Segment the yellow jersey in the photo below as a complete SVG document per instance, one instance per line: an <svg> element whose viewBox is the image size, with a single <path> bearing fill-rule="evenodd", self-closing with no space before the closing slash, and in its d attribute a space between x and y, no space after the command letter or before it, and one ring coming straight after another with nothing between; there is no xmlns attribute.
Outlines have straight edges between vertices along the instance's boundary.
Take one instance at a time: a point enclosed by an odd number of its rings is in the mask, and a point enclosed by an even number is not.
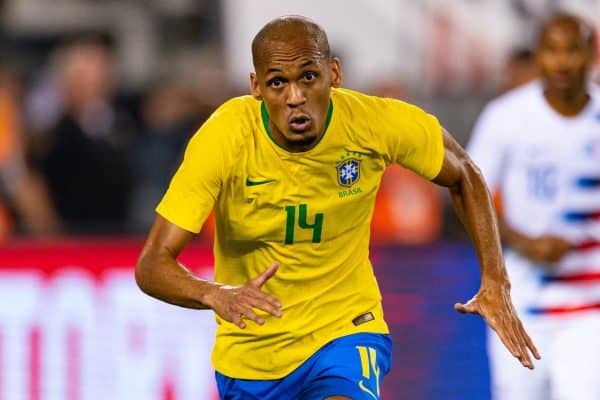
<svg viewBox="0 0 600 400"><path fill-rule="evenodd" d="M223 104L201 127L188 144L183 161L156 211L172 223L188 231L197 233L214 206L216 218L214 252L216 281L231 285L240 285L262 273L276 260L281 264L279 270L261 289L281 300L283 317L277 318L258 311L267 320L261 327L250 321L244 330L217 317L218 328L212 359L215 369L226 376L244 379L277 379L286 376L326 343L336 338L359 332L389 333L383 315L380 293L369 258L370 223L376 195L384 169L391 163L399 163L427 179L433 179L440 171L444 155L442 131L436 118L415 106L397 100L374 97L346 89L332 89L325 130L318 143L308 151L297 153L288 152L274 141L268 129L269 116L263 103L249 96L234 98Z"/></svg>

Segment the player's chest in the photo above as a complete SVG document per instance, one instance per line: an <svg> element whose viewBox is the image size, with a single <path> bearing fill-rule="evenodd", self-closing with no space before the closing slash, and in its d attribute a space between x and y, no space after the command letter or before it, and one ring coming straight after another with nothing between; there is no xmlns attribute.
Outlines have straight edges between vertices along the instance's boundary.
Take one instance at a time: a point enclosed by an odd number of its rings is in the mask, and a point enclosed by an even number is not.
<svg viewBox="0 0 600 400"><path fill-rule="evenodd" d="M303 156L277 157L267 154L248 154L241 158L218 203L222 214L226 216L228 235L235 240L245 240L278 241L289 244L301 242L319 243L329 237L336 235L368 220L384 167L383 161L378 157L358 148L340 147L315 156Z"/></svg>
<svg viewBox="0 0 600 400"><path fill-rule="evenodd" d="M583 167L590 167L600 169L600 121L592 118L579 119L571 121L547 118L540 121L533 121L525 122L521 127L522 132L515 136L510 146L506 156L510 164L520 170L527 170L527 166L548 165L566 171Z"/></svg>
<svg viewBox="0 0 600 400"><path fill-rule="evenodd" d="M523 134L515 137L505 155L506 184L511 187L513 192L523 191L523 195L532 200L539 200L545 202L556 200L561 192L567 192L577 186L577 182L583 177L600 176L600 123L587 119L586 120L558 122L553 120L543 121L537 123L527 122L522 125L524 129Z"/></svg>

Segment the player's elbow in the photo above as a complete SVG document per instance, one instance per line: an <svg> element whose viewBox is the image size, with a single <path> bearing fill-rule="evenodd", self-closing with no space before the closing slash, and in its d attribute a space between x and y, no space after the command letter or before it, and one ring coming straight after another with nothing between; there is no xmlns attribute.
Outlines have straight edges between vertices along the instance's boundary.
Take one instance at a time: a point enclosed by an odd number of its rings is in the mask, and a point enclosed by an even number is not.
<svg viewBox="0 0 600 400"><path fill-rule="evenodd" d="M465 176L468 183L468 187L475 191L488 192L484 177L480 169L477 165L471 158L467 156L463 167Z"/></svg>
<svg viewBox="0 0 600 400"><path fill-rule="evenodd" d="M470 190L484 182L482 174L479 168L471 158L466 153L462 153L458 158L457 156L454 163L456 172L454 175L453 184L449 185L451 190L456 191Z"/></svg>
<svg viewBox="0 0 600 400"><path fill-rule="evenodd" d="M483 181L483 176L480 169L470 157L465 156L462 162L462 167L464 178L469 180L471 182Z"/></svg>
<svg viewBox="0 0 600 400"><path fill-rule="evenodd" d="M151 264L152 266L151 255L147 252L142 252L137 261L135 268L135 280L137 285L141 291L149 295L152 295L151 282Z"/></svg>

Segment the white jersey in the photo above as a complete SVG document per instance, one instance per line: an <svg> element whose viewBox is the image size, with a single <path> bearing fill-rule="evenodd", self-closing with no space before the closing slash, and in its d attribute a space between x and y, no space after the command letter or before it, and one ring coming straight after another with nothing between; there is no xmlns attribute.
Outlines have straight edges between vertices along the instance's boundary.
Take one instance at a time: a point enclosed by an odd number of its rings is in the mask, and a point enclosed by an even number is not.
<svg viewBox="0 0 600 400"><path fill-rule="evenodd" d="M527 235L558 234L576 243L578 248L568 253L558 264L551 266L538 266L510 250L506 252L506 263L511 278L513 299L516 306L532 314L567 314L584 310L600 310L600 92L596 86L590 87L591 100L580 114L574 117L564 117L552 109L545 99L541 82L536 81L512 91L494 100L487 105L476 124L468 149L472 158L480 168L491 191L500 193L504 217L509 225Z"/></svg>

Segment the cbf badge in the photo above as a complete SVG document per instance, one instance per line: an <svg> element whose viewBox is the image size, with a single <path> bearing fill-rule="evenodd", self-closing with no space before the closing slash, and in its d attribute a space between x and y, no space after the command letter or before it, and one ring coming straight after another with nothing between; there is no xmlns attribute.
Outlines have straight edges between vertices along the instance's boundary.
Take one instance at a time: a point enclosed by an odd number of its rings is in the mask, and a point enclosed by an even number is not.
<svg viewBox="0 0 600 400"><path fill-rule="evenodd" d="M353 158L346 158L337 165L337 169L338 183L343 186L350 187L358 181L360 177L360 160Z"/></svg>

